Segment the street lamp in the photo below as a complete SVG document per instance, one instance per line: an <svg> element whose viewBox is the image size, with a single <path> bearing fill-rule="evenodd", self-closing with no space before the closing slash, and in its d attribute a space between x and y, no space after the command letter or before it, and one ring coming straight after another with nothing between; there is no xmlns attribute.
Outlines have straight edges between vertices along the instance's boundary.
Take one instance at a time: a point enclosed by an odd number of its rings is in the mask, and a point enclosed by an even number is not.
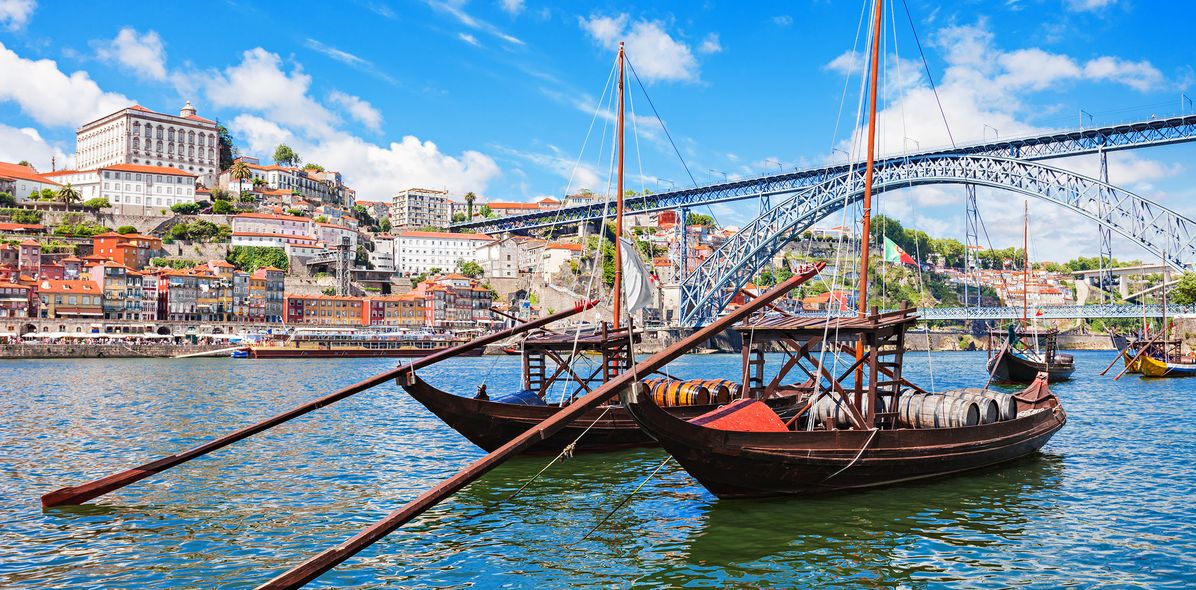
<svg viewBox="0 0 1196 590"><path fill-rule="evenodd" d="M837 152L842 153L845 157L845 161L848 162L851 160L851 156L846 150L839 148L832 148L832 153Z"/></svg>
<svg viewBox="0 0 1196 590"><path fill-rule="evenodd" d="M917 151L921 151L920 144L918 140L908 137L904 137L903 142L903 148L908 152L907 142L913 142L915 145Z"/></svg>
<svg viewBox="0 0 1196 590"><path fill-rule="evenodd" d="M708 171L714 173L718 174L722 174L724 177L724 183L729 182L727 173L719 170L712 169L708 169Z"/></svg>
<svg viewBox="0 0 1196 590"><path fill-rule="evenodd" d="M987 130L992 130L994 133L994 140L999 140L999 133L996 128L984 123L982 131L982 140L986 138L986 134Z"/></svg>
<svg viewBox="0 0 1196 590"><path fill-rule="evenodd" d="M778 170L783 173L783 164L778 160L772 158L764 159L764 173L767 174L768 164L770 163L774 163L778 166Z"/></svg>
<svg viewBox="0 0 1196 590"><path fill-rule="evenodd" d="M1079 110L1080 120L1080 129L1084 129L1084 119L1086 115L1090 123L1094 120L1092 114L1082 109Z"/></svg>

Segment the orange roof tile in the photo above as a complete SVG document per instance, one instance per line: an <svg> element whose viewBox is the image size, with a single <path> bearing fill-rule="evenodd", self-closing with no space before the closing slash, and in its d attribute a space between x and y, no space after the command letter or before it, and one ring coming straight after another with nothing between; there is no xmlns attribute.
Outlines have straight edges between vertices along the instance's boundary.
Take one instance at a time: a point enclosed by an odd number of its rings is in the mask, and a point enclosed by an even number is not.
<svg viewBox="0 0 1196 590"><path fill-rule="evenodd" d="M12 163L0 162L0 177L12 178L37 182L58 186L58 183L38 173L31 167Z"/></svg>
<svg viewBox="0 0 1196 590"><path fill-rule="evenodd" d="M239 218L262 219L267 219L293 221L297 221L310 222L311 220L306 217L287 215L256 213L240 213L234 217L234 219Z"/></svg>
<svg viewBox="0 0 1196 590"><path fill-rule="evenodd" d="M396 234L401 237L426 238L461 239L484 240L493 240L491 236L479 233L475 234L461 233L439 232L409 231L401 231Z"/></svg>

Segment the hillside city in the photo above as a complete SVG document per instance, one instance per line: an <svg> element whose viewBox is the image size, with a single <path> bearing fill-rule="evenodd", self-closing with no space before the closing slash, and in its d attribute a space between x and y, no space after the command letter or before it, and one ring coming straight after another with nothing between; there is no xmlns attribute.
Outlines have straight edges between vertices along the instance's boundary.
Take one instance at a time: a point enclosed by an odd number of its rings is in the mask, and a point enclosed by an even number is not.
<svg viewBox="0 0 1196 590"><path fill-rule="evenodd" d="M599 250L609 273L611 251L585 230L529 236L452 232L449 224L601 202L606 197L586 190L558 198L547 196L528 202L489 200L420 187L397 187L393 195L359 195L342 177L280 144L270 160L238 152L229 130L204 117L188 102L174 115L135 105L78 126L74 168L38 171L26 162L0 163L0 313L9 337L31 332L76 333L96 331L95 320L107 321L105 332L153 331L173 322L395 327L452 331L486 330L509 320L496 320L491 307L520 320L565 307L583 296ZM980 253L981 267L965 273L961 245L953 240L933 240L894 221L886 236L919 257L916 263L873 270L890 288L880 294L884 304L960 305L965 281L980 289L985 304L1057 305L1076 302L1078 289L1071 272L1089 267L1038 263L1027 279L1021 269L1021 252L1013 249ZM633 215L626 220L648 260L656 294L644 322L673 326L679 317L679 279L707 259L738 228L720 227L712 216L691 213L684 221L673 211ZM852 228L814 228L797 237L746 290L750 293L783 278L792 259L836 259L837 246L852 239ZM853 306L852 271L836 272L842 284L814 283L799 292L803 310Z"/></svg>

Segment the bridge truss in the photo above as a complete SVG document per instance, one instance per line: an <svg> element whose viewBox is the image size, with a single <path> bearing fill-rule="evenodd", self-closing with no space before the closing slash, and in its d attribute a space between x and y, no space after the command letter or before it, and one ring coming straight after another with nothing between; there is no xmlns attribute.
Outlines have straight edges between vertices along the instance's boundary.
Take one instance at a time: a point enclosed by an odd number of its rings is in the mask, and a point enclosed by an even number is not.
<svg viewBox="0 0 1196 590"><path fill-rule="evenodd" d="M943 156L980 156L1003 157L1032 161L1069 156L1196 141L1196 114L1087 129L1079 129L912 153L880 160L879 165L914 159ZM693 188L627 198L624 202L627 215L691 207L745 199L762 199L820 185L863 164L844 164L813 168ZM487 233L523 233L535 229L570 225L602 219L604 203L597 203L526 214L454 224L451 229L465 229Z"/></svg>
<svg viewBox="0 0 1196 590"><path fill-rule="evenodd" d="M1041 315L1035 315L1035 319L1042 320L1076 319L1129 318L1160 318L1163 314L1163 307L1159 305L1130 305L1102 304L1091 305L1043 306L1030 313L1041 311ZM918 310L918 316L925 321L957 321L1014 320L1022 318L1023 308L1018 307L954 307L922 308ZM1167 312L1169 317L1196 313L1196 305L1168 305ZM854 310L829 312L834 317L851 317L858 313ZM828 312L803 312L797 315L810 316L826 316Z"/></svg>
<svg viewBox="0 0 1196 590"><path fill-rule="evenodd" d="M1196 263L1196 222L1132 193L1089 177L1031 161L979 155L935 155L883 160L875 168L874 192L879 192L931 184L970 184L1014 191L1062 205L1085 216L1138 244L1179 271ZM860 168L839 174L818 185L801 189L748 223L686 277L681 286L681 322L701 326L716 317L736 294L791 238L832 213L861 200L864 171Z"/></svg>

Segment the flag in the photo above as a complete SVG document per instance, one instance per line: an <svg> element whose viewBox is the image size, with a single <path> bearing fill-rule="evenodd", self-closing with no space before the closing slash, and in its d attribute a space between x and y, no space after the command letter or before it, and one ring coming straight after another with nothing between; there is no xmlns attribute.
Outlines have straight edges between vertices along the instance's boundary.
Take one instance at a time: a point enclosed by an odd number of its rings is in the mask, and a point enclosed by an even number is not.
<svg viewBox="0 0 1196 590"><path fill-rule="evenodd" d="M628 240L620 237L619 242L621 250L622 283L626 313L631 314L640 309L649 305L652 301L652 292L649 284L648 273L636 247Z"/></svg>
<svg viewBox="0 0 1196 590"><path fill-rule="evenodd" d="M1040 308L1038 308L1035 315L1036 317L1045 315L1044 314L1044 311Z"/></svg>
<svg viewBox="0 0 1196 590"><path fill-rule="evenodd" d="M888 237L884 237L884 258L885 262L896 264L902 264L917 265L917 262L906 252Z"/></svg>

